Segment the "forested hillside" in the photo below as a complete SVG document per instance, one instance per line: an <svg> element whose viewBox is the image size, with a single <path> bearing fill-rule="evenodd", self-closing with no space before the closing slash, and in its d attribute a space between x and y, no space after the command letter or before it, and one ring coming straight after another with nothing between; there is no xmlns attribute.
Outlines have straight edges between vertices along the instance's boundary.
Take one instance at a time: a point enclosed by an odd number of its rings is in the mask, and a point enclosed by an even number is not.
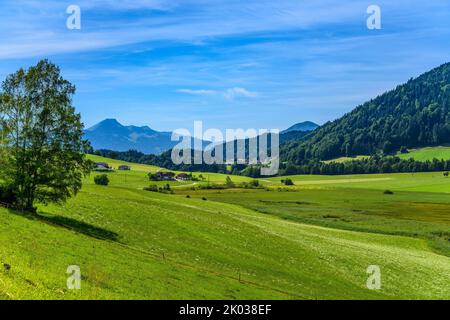
<svg viewBox="0 0 450 320"><path fill-rule="evenodd" d="M447 63L408 82L358 107L338 120L328 123L314 131L305 141L293 141L283 144L281 151L281 156L290 163L298 164L307 159L327 160L343 156L370 155L382 152L387 153L395 152L403 146L410 148L414 147L433 146L450 142L450 63Z"/></svg>

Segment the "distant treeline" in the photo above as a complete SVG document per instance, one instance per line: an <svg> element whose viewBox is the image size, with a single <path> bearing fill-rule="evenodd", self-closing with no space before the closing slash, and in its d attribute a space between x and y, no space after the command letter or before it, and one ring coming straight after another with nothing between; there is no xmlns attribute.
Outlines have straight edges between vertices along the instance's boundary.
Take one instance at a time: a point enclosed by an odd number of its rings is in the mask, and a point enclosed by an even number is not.
<svg viewBox="0 0 450 320"><path fill-rule="evenodd" d="M450 160L442 160L434 159L431 161L420 162L413 159L404 160L393 156L375 156L370 158L354 160L343 162L329 162L311 161L301 165L289 165L281 167L279 174L282 175L309 174L334 175L361 174L394 173L426 172L443 171L450 171Z"/></svg>
<svg viewBox="0 0 450 320"><path fill-rule="evenodd" d="M420 162L413 159L404 160L394 156L374 156L369 158L354 160L343 162L323 162L315 160L306 161L299 165L281 163L279 173L280 176L302 174L341 175L356 174L397 173L420 172L450 171L450 160L442 160L434 159L431 161ZM203 172L220 173L246 176L256 178L260 178L260 167L255 165L233 165L229 166L225 165L176 165L172 163L170 150L158 156L152 155L146 155L140 152L132 150L125 152L118 152L106 150L98 150L94 153L101 156L124 161L153 165L172 170L192 172Z"/></svg>

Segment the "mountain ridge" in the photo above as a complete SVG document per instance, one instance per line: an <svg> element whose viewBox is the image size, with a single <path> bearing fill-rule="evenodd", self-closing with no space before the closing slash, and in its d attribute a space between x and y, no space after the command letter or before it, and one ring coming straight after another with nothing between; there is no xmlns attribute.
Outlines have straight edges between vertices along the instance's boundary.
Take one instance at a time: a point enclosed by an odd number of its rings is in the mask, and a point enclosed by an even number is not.
<svg viewBox="0 0 450 320"><path fill-rule="evenodd" d="M108 118L83 131L85 139L89 140L94 149L107 149L121 152L135 149L147 154L159 154L171 148L179 142L175 141L171 141L171 132L159 132L150 128L149 126L124 126L115 119Z"/></svg>

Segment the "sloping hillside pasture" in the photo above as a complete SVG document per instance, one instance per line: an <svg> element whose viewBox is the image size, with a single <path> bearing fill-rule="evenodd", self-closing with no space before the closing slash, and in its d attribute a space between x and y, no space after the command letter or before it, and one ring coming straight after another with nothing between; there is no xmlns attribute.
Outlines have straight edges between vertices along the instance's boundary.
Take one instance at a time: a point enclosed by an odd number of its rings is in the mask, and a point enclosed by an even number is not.
<svg viewBox="0 0 450 320"><path fill-rule="evenodd" d="M438 147L430 147L410 150L409 153L403 154L398 154L398 157L405 159L409 159L411 158L418 161L430 161L434 159L442 160L441 159L447 160L450 159L450 146L440 146Z"/></svg>
<svg viewBox="0 0 450 320"><path fill-rule="evenodd" d="M148 173L155 173L159 171L170 171L162 168L149 165L137 164L92 155L88 155L89 159L95 162L106 162L116 170L120 165L129 165L132 170L130 171L125 171L115 170L107 173L110 180L110 186L123 187L141 189L150 185L156 185L160 186L168 184L172 187L179 187L188 185L190 186L211 183L224 184L227 175L215 173L201 172L194 173L194 176L198 178L201 176L204 178L197 181L149 181L148 177ZM240 176L234 176L232 181L239 182L251 181L251 178ZM92 172L90 177L86 179L86 183L92 183L95 175L102 174L99 172ZM182 172L176 171L171 171L178 174Z"/></svg>
<svg viewBox="0 0 450 320"><path fill-rule="evenodd" d="M383 195L380 189L397 186L401 190L402 181L407 182L406 187L420 187L421 182L438 189L437 182L444 179L442 175L417 174L415 178L398 175L381 175L374 181L363 180L372 177L295 177L296 186L288 188L281 185L280 178L260 179L268 190L195 190L178 182L171 182L177 187L175 196L144 191L143 187L149 185L146 173L158 168L132 165L134 170L109 173L111 184L107 187L95 185L92 181L95 173L87 178L81 192L63 206L39 207L40 219L34 219L0 208L0 262L12 265L9 272L0 271L0 297L15 299L108 299L127 298L150 299L333 299L450 298L450 258L445 255L446 246L431 240L429 235L435 232L445 234L449 224L447 211L450 201L446 195L433 193L397 192L393 195ZM68 265L80 265L82 274L82 289L74 292L66 288L66 270ZM379 265L382 273L382 290L369 290L366 286L368 265ZM226 175L204 174L211 182L224 183ZM235 182L252 180L246 177L233 177ZM305 184L317 180L331 183ZM436 207L429 215L427 206ZM368 191L373 184L377 190ZM353 231L347 223L355 224ZM343 181L357 179L357 183Z"/></svg>
<svg viewBox="0 0 450 320"><path fill-rule="evenodd" d="M339 163L344 163L349 161L358 160L363 160L368 158L371 156L367 156L361 155L362 156L350 157L342 157L331 160L322 161L325 163L330 163L334 162Z"/></svg>
<svg viewBox="0 0 450 320"><path fill-rule="evenodd" d="M412 149L407 153L397 153L396 156L404 160L413 159L422 162L427 161L431 161L434 159L442 160L446 160L450 159L450 146L437 146L435 147L428 147L416 149ZM368 158L371 156L362 155L354 157L342 157L331 160L323 161L325 163L329 163L333 162L342 163L355 160L363 160Z"/></svg>

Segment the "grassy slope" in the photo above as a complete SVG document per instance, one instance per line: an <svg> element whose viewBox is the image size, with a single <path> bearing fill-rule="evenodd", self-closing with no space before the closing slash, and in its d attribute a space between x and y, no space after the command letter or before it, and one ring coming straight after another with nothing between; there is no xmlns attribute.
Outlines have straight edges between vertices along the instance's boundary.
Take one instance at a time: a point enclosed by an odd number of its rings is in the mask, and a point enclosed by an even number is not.
<svg viewBox="0 0 450 320"><path fill-rule="evenodd" d="M144 173L155 168L145 167L129 172L117 172L110 174L112 182L108 187L95 186L90 176L79 195L62 207L57 206L41 207L41 214L46 217L45 221L34 221L0 208L0 262L12 264L10 273L0 272L0 297L17 298L141 298L161 299L172 298L242 298L307 298L450 298L450 258L433 252L427 240L408 237L339 230L299 223L275 214L265 215L236 204L211 201L212 193L207 193L208 201L176 195L167 195L142 191L141 187L148 184ZM75 292L65 290L67 265L80 265L84 279L81 291ZM370 291L365 287L367 267L373 264L380 265L382 272L382 290ZM264 191L263 200L283 201L281 195L290 194L299 196L303 192L285 193ZM309 185L310 190L325 194L334 184ZM225 179L225 175L211 175L209 179L222 183ZM354 198L354 192L345 193L337 184L342 193L341 199ZM280 184L276 179L269 179L265 184L276 187ZM245 199L247 194L239 190L238 198ZM307 177L313 181L322 180L318 177ZM386 183L391 180L378 180L378 184ZM234 181L247 178L233 177ZM335 203L343 210L343 204ZM98 240L99 235L107 240ZM334 210L331 201L330 210Z"/></svg>
<svg viewBox="0 0 450 320"><path fill-rule="evenodd" d="M88 155L88 158L96 162L105 162L114 168L124 164L131 166L132 170L130 171L122 171L116 170L108 175L111 181L111 186L125 186L129 188L133 187L136 188L141 189L150 185L151 184L164 185L168 183L172 186L194 185L193 181L186 181L182 182L178 181L172 181L150 182L147 177L148 172L154 173L158 171L168 171L158 167L147 165L130 163L118 160L114 160L92 155ZM211 183L224 183L226 179L227 175L215 173L196 173L193 175L197 177L201 175L204 177L204 181L199 181L194 184L204 183L205 185L208 181ZM233 177L233 181L238 182L251 181L252 179L246 177L237 176ZM89 181L93 181L93 177L99 173L93 172L90 177Z"/></svg>
<svg viewBox="0 0 450 320"><path fill-rule="evenodd" d="M367 156L361 155L362 156L350 157L342 157L331 160L323 161L325 163L331 163L333 162L342 163L355 160L362 160L370 157L371 156Z"/></svg>
<svg viewBox="0 0 450 320"><path fill-rule="evenodd" d="M446 160L450 159L450 146L439 146L435 147L429 147L417 149L413 149L409 150L409 153L405 154L398 153L396 156L402 159L407 160L411 158L418 161L431 161L436 158L440 160L442 159ZM334 162L341 163L346 162L354 160L360 160L370 157L362 155L355 157L343 157L331 160L325 161L323 162L328 163Z"/></svg>
<svg viewBox="0 0 450 320"><path fill-rule="evenodd" d="M447 160L450 159L450 147L446 146L442 146L438 147L432 147L410 150L411 151L407 154L398 154L398 158L399 157L403 159L408 159L412 158L418 161L423 161L432 160L435 158L440 160L441 159Z"/></svg>

